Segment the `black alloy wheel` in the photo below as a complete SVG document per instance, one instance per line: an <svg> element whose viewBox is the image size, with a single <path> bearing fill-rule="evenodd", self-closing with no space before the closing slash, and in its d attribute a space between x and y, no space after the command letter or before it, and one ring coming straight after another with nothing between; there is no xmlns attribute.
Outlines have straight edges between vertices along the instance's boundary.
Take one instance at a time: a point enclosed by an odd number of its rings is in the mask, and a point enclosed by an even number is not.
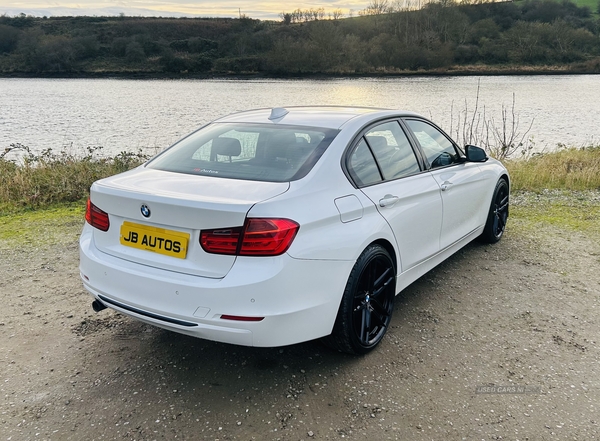
<svg viewBox="0 0 600 441"><path fill-rule="evenodd" d="M340 306L332 334L324 339L325 343L329 346L340 351L355 354L364 354L375 348L383 338L389 326L392 316L395 293L395 268L392 259L386 249L379 245L375 244L368 246L357 260L350 275Z"/></svg>
<svg viewBox="0 0 600 441"><path fill-rule="evenodd" d="M503 177L498 182L495 188L486 224L483 232L481 236L482 240L488 243L496 243L501 239L504 233L509 213L509 185Z"/></svg>

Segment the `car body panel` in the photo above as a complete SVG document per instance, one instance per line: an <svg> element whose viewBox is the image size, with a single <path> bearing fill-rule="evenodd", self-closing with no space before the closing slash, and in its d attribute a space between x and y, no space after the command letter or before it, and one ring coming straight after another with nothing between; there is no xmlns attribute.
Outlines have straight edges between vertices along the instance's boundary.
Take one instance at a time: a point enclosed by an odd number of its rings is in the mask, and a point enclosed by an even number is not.
<svg viewBox="0 0 600 441"><path fill-rule="evenodd" d="M464 163L440 169L432 170L430 173L438 184L443 206L443 218L440 236L440 249L445 248L483 225L487 217L487 211L483 211L480 207L489 205L488 188L496 183L485 182L492 177L482 174L478 163Z"/></svg>
<svg viewBox="0 0 600 441"><path fill-rule="evenodd" d="M360 188L350 178L344 166L346 155L370 127L391 120L402 122L402 118L423 118L411 112L347 107L288 107L287 111L263 109L226 116L215 122L316 127L340 130L305 175L289 182L252 181L171 172L140 167L129 172L99 181L91 187L91 202L108 213L111 228L105 233L86 223L80 239L80 273L84 285L94 298L105 305L139 320L177 332L211 340L250 346L282 346L326 336L331 333L350 273L364 250L375 243L384 247L394 259L397 293L482 233L496 183L501 176L509 177L503 166L493 159L480 163L467 162L430 170L414 137L410 140L421 167L420 173ZM293 220L299 227L289 248L282 255L261 257L207 253L199 244L201 230L243 226L251 218L280 218ZM190 246L184 260L120 244L120 227L125 221L189 234ZM385 206L380 202L389 195L397 197L395 203ZM142 215L142 204L151 210L149 218ZM223 316L249 318L256 321L224 319Z"/></svg>
<svg viewBox="0 0 600 441"><path fill-rule="evenodd" d="M272 108L259 109L235 113L215 120L215 122L240 122L282 124L320 127L336 129L348 124L352 121L357 121L359 125L361 120L370 121L375 117L384 117L391 114L396 114L397 112L386 109L382 109L363 107L331 106L297 107L285 107L290 112L281 118L270 119L272 112ZM410 112L404 112L405 115L417 115Z"/></svg>
<svg viewBox="0 0 600 441"><path fill-rule="evenodd" d="M353 265L352 260L330 261L325 272L322 261L295 259L288 255L266 258L238 257L236 263L226 277L218 279L184 274L175 274L171 271L154 268L107 255L94 247L92 227L86 224L80 240L80 270L84 287L99 300L103 298L140 310L168 318L194 323L195 327L186 327L134 313L130 309L114 308L126 314L160 327L202 338L250 346L280 346L317 338L330 333L344 288L345 278ZM220 319L222 314L242 316L265 317L261 322L239 322ZM202 310L201 318L193 315L198 309ZM111 303L104 301L108 306L115 307Z"/></svg>
<svg viewBox="0 0 600 441"><path fill-rule="evenodd" d="M399 269L400 273L409 269L437 253L440 249L439 237L442 225L442 203L439 187L433 177L428 173L422 173L417 175L366 187L362 189L388 223L395 235L396 247L399 251L401 264ZM383 200L389 196L397 198L397 202L383 207L381 205ZM414 221L419 218L419 222Z"/></svg>
<svg viewBox="0 0 600 441"><path fill-rule="evenodd" d="M94 230L94 245L103 252L130 261L158 268L167 269L177 272L215 278L224 277L234 264L235 256L207 254L199 245L199 232L203 229L243 226L248 210L255 204L286 192L289 188L289 183L254 182L189 175L149 169L141 167L126 173L98 181L91 187L91 201L101 209L110 213L111 228L106 232ZM187 259L180 259L125 246L120 243L120 227L125 221L190 234ZM150 216L146 219L141 212L142 204L150 208Z"/></svg>

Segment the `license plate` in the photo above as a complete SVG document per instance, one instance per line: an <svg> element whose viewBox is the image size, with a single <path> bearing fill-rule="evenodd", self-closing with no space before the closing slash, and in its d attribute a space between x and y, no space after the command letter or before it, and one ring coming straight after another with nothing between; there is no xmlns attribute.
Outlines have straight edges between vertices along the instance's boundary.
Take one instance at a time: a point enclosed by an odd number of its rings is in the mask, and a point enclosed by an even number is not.
<svg viewBox="0 0 600 441"><path fill-rule="evenodd" d="M125 221L122 225L120 231L120 243L125 246L136 248L178 258L185 259L190 235L186 233L138 224Z"/></svg>

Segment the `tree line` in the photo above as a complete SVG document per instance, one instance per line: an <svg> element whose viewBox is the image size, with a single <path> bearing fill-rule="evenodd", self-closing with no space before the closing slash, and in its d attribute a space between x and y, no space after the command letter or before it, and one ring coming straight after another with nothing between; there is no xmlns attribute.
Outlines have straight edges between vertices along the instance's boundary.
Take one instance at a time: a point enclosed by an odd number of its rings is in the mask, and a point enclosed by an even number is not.
<svg viewBox="0 0 600 441"><path fill-rule="evenodd" d="M44 75L61 74L145 73L150 74L195 74L260 73L274 75L320 74L367 74L460 69L465 67L498 68L509 66L541 68L545 66L574 66L580 71L600 71L600 21L588 7L580 7L568 0L526 0L521 2L457 3L452 0L432 1L419 9L410 1L391 7L386 0L375 0L355 16L345 15L338 10L328 13L321 9L298 10L280 15L281 21L256 20L243 16L235 19L217 18L69 17L0 16L0 73Z"/></svg>

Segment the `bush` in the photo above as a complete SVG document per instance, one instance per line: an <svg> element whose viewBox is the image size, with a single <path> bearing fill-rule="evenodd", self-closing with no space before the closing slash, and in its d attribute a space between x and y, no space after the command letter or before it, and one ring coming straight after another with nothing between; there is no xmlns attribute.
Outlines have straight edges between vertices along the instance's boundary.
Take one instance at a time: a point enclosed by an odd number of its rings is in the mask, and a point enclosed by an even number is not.
<svg viewBox="0 0 600 441"><path fill-rule="evenodd" d="M170 50L165 50L159 60L161 66L164 72L168 72L179 73L188 70L189 64L186 58L176 55Z"/></svg>
<svg viewBox="0 0 600 441"><path fill-rule="evenodd" d="M126 57L128 61L133 62L138 62L143 61L146 57L144 50L141 44L135 41L131 41L127 46L125 52Z"/></svg>
<svg viewBox="0 0 600 441"><path fill-rule="evenodd" d="M214 66L214 70L218 72L232 72L236 73L249 72L258 72L264 69L265 62L262 57L252 56L246 57L224 58L215 60Z"/></svg>
<svg viewBox="0 0 600 441"><path fill-rule="evenodd" d="M9 53L17 48L18 39L19 35L19 31L13 27L1 24L0 25L0 53Z"/></svg>
<svg viewBox="0 0 600 441"><path fill-rule="evenodd" d="M144 162L148 157L140 152L135 153L123 152L113 157L104 157L100 156L101 148L97 147L90 147L84 156L78 156L65 152L55 153L50 149L44 151L38 155L32 153L27 147L20 144L13 144L0 155L0 208L9 211L13 211L24 208L37 208L57 203L74 202L87 197L91 184L96 180L128 170ZM13 160L8 157L16 156Z"/></svg>

